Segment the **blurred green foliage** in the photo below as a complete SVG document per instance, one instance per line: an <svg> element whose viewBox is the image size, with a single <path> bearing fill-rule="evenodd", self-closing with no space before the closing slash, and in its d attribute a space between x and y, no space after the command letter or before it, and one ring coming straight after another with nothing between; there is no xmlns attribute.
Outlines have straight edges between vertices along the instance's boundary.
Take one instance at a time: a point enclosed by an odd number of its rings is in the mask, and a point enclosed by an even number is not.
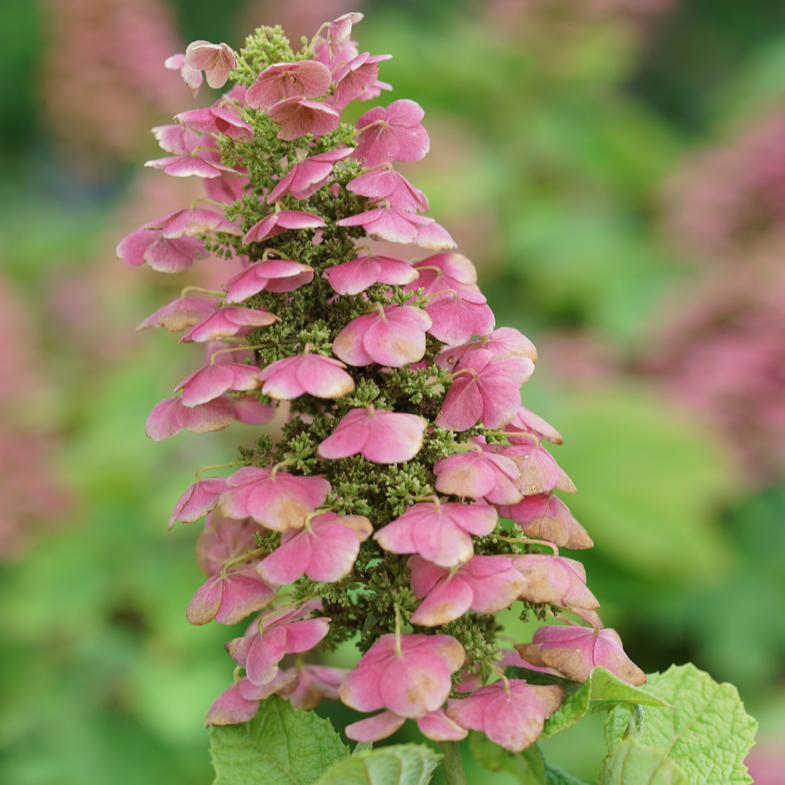
<svg viewBox="0 0 785 785"><path fill-rule="evenodd" d="M43 45L42 4L6 3L0 7L0 70L15 77L3 80L0 160L9 172L0 192L3 275L18 287L40 326L38 345L54 396L40 414L63 439L55 459L78 504L64 529L32 541L25 557L0 566L0 597L6 611L0 643L0 781L21 785L129 785L141 782L196 785L213 780L201 717L232 674L222 643L236 633L214 626L189 628L184 608L200 581L192 551L199 524L165 530L170 509L199 466L232 459L234 442L251 439L252 428L204 437L185 433L155 445L142 432L145 415L191 367L170 336L153 335L98 362L51 321L46 293L62 276L118 263L105 230L120 202L86 198L88 185L56 158L38 121L35 76ZM536 341L555 327L590 329L631 355L647 341L644 326L660 296L692 275L684 259L656 232L658 186L695 143L734 118L740 106L757 106L784 98L785 16L781 3L684 0L641 40L616 19L596 20L581 29L522 39L477 21L478 8L458 3L408 4L376 3L356 32L364 50L395 55L381 70L397 98L413 98L426 109L425 125L451 149L406 170L430 197L432 215L450 230L468 227L482 286L501 324L516 327ZM781 678L785 636L785 587L780 563L785 543L785 493L774 489L745 497L716 435L702 431L671 401L640 383L617 377L589 390L549 380L546 354L523 400L562 431L567 442L554 453L580 490L568 503L596 541L596 550L580 554L608 625L618 629L632 658L648 671L691 659L715 677L737 683L749 707L765 706L770 683ZM596 778L603 753L601 724L590 719L542 745L547 758L585 779ZM231 42L239 3L176 2L184 40L201 37ZM107 311L128 330L165 300L160 284L123 287L105 292ZM511 775L482 772L467 760L470 782L512 782ZM344 724L351 711L333 703L318 710ZM503 615L510 635L525 636L529 630L510 613ZM422 740L410 722L391 741ZM349 650L332 655L334 664L352 663Z"/></svg>

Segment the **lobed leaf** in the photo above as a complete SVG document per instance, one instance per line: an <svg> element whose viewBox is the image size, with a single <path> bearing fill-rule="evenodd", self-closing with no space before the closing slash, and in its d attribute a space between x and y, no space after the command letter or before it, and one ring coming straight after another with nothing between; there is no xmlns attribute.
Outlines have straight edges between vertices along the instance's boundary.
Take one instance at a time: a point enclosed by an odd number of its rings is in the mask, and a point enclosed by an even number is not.
<svg viewBox="0 0 785 785"><path fill-rule="evenodd" d="M362 752L334 764L318 781L315 785L427 785L441 757L427 746L409 744L385 747L374 751Z"/></svg>
<svg viewBox="0 0 785 785"><path fill-rule="evenodd" d="M617 744L612 753L606 760L597 785L691 785L685 773L676 763L654 747L644 746L633 739L629 738Z"/></svg>
<svg viewBox="0 0 785 785"><path fill-rule="evenodd" d="M211 755L216 774L214 785L308 785L317 781L334 764L349 756L349 749L344 745L328 720L320 718L314 712L299 710L278 696L274 695L261 702L258 713L250 722L236 725L214 726L210 727Z"/></svg>

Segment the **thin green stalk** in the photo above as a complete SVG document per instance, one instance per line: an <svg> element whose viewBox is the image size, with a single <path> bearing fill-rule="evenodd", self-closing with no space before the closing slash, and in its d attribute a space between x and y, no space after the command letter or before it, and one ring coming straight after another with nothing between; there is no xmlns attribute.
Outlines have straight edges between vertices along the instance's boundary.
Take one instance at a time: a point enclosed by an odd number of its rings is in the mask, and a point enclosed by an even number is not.
<svg viewBox="0 0 785 785"><path fill-rule="evenodd" d="M439 751L444 756L442 762L447 785L467 785L466 776L461 757L459 745L457 742L445 741L440 741L438 744Z"/></svg>

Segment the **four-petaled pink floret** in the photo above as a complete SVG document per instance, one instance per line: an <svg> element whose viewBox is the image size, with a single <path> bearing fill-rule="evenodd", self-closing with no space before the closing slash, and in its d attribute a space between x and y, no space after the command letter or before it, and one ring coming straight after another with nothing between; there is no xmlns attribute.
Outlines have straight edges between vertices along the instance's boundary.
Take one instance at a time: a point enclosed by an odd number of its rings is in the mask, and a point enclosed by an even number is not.
<svg viewBox="0 0 785 785"><path fill-rule="evenodd" d="M434 472L437 476L435 487L441 493L477 499L484 497L491 504L511 505L521 501L522 496L515 486L520 474L516 464L507 457L484 452L478 448L465 453L461 453L438 460L434 465Z"/></svg>
<svg viewBox="0 0 785 785"><path fill-rule="evenodd" d="M182 404L187 407L193 407L210 401L229 390L240 391L247 391L258 389L262 383L259 377L259 368L251 365L228 363L212 363L196 371L185 379L175 388L175 392L182 390Z"/></svg>
<svg viewBox="0 0 785 785"><path fill-rule="evenodd" d="M317 707L322 699L339 700L338 690L350 671L346 669L309 664L303 664L298 667L287 670L285 674L294 677L294 681L278 693L297 708L308 710Z"/></svg>
<svg viewBox="0 0 785 785"><path fill-rule="evenodd" d="M285 231L323 227L325 223L324 219L311 213L300 211L284 211L270 214L250 228L243 238L243 243L261 242Z"/></svg>
<svg viewBox="0 0 785 785"><path fill-rule="evenodd" d="M390 59L391 55L371 55L365 52L338 66L332 74L334 88L330 96L326 100L340 112L353 100L363 100L369 92L378 86L379 62Z"/></svg>
<svg viewBox="0 0 785 785"><path fill-rule="evenodd" d="M212 576L197 590L187 608L186 617L190 624L203 625L213 620L221 624L235 624L251 614L269 605L273 598L277 587L270 585L258 575L255 563L222 571Z"/></svg>
<svg viewBox="0 0 785 785"><path fill-rule="evenodd" d="M189 297L180 297L163 306L138 325L135 330L139 331L151 328L163 328L171 332L179 332L195 325L213 313L218 308L218 301L209 299Z"/></svg>
<svg viewBox="0 0 785 785"><path fill-rule="evenodd" d="M593 542L586 531L574 517L567 506L551 492L529 496L525 496L523 500L513 505L498 507L501 516L509 518L521 527L527 536L546 540L558 546L573 549L584 549L593 547Z"/></svg>
<svg viewBox="0 0 785 785"><path fill-rule="evenodd" d="M423 247L438 249L455 247L455 243L446 231L431 218L390 207L382 207L337 220L336 225L344 227L360 226L374 239L406 244L414 242Z"/></svg>
<svg viewBox="0 0 785 785"><path fill-rule="evenodd" d="M378 639L363 656L358 664L342 684L339 693L344 704L358 711L370 712L385 708L402 717L417 718L439 709L448 698L452 684L451 675L461 668L465 659L464 649L458 641L448 635L404 635L387 634Z"/></svg>
<svg viewBox="0 0 785 785"><path fill-rule="evenodd" d="M450 699L446 715L463 728L484 732L490 740L510 751L520 752L533 744L541 734L545 720L553 714L562 702L563 688L557 685L540 686L527 684L524 680L510 679L482 687L464 699Z"/></svg>
<svg viewBox="0 0 785 785"><path fill-rule="evenodd" d="M550 626L540 627L534 634L531 644L516 644L516 648L524 659L536 665L553 667L574 681L586 682L593 667L602 666L623 680L635 686L639 686L646 682L646 676L625 654L620 637L613 629L598 629L575 626Z"/></svg>
<svg viewBox="0 0 785 785"><path fill-rule="evenodd" d="M170 530L178 519L183 522L193 522L205 516L217 506L218 498L225 488L226 481L224 477L218 477L198 481L189 487L177 502L169 519Z"/></svg>
<svg viewBox="0 0 785 785"><path fill-rule="evenodd" d="M219 309L203 320L189 329L181 338L179 342L204 342L216 339L234 336L247 327L268 326L276 321L277 317L267 311L240 307L228 306Z"/></svg>
<svg viewBox="0 0 785 785"><path fill-rule="evenodd" d="M241 142L253 142L254 135L253 128L247 123L241 119L237 112L224 106L213 106L200 109L189 110L175 115L174 118L178 123L187 128L202 134L221 134Z"/></svg>
<svg viewBox="0 0 785 785"><path fill-rule="evenodd" d="M351 155L354 149L347 147L318 154L305 159L295 164L280 180L268 196L266 201L269 205L287 193L299 200L307 199L322 187L330 177L335 163L345 159Z"/></svg>
<svg viewBox="0 0 785 785"><path fill-rule="evenodd" d="M268 528L283 532L291 528L301 528L305 523L306 517L323 504L331 488L330 483L320 476L296 476L280 471L245 466L228 477L226 488L219 500L220 509L227 516L240 519L250 517Z"/></svg>
<svg viewBox="0 0 785 785"><path fill-rule="evenodd" d="M332 345L333 353L340 359L349 365L357 367L377 363L381 365L398 368L421 360L425 354L426 342L425 334L432 324L430 317L417 307L393 305L386 306L376 303L371 312L354 319L338 334Z"/></svg>
<svg viewBox="0 0 785 785"><path fill-rule="evenodd" d="M336 130L340 124L340 113L324 102L313 101L304 98L292 97L280 101L267 109L267 115L282 126L276 137L286 141L296 140L308 134L319 137Z"/></svg>
<svg viewBox="0 0 785 785"><path fill-rule="evenodd" d="M525 554L513 558L513 566L527 578L527 584L521 596L524 600L535 603L545 603L581 609L590 610L598 608L600 604L586 585L586 572L582 563L565 557L546 554Z"/></svg>
<svg viewBox="0 0 785 785"><path fill-rule="evenodd" d="M476 349L484 349L491 352L494 360L500 360L512 357L524 357L535 363L537 359L536 349L530 340L513 328L503 327L495 330L490 334L460 345L447 347L435 358L435 362L442 368L454 369L465 354Z"/></svg>
<svg viewBox="0 0 785 785"><path fill-rule="evenodd" d="M527 358L513 357L495 362L492 353L483 349L477 349L464 355L448 390L441 410L436 419L436 425L458 431L466 431L479 421L488 428L496 429L504 426L513 419L520 405L520 388L533 372L533 363Z"/></svg>
<svg viewBox="0 0 785 785"><path fill-rule="evenodd" d="M186 49L184 60L186 65L193 69L204 70L207 84L213 88L220 88L227 82L230 72L237 66L235 54L228 45L223 43L217 45L203 40L191 42Z"/></svg>
<svg viewBox="0 0 785 785"><path fill-rule="evenodd" d="M306 345L306 352L302 355L283 358L262 369L259 379L263 384L262 393L278 400L290 400L306 394L325 399L337 399L355 390L354 380L345 370L345 364L336 359L309 352L310 345Z"/></svg>
<svg viewBox="0 0 785 785"><path fill-rule="evenodd" d="M232 304L242 302L262 291L281 292L293 291L313 280L313 270L310 266L287 259L274 259L254 263L244 270L231 278L226 282L227 292L225 303Z"/></svg>
<svg viewBox="0 0 785 785"><path fill-rule="evenodd" d="M380 167L360 175L348 183L347 190L362 196L378 201L386 201L388 206L404 212L415 213L419 211L427 212L429 208L428 201L423 192L413 186L407 178L395 171L389 165Z"/></svg>
<svg viewBox="0 0 785 785"><path fill-rule="evenodd" d="M386 551L401 554L418 554L427 561L442 567L453 567L469 560L475 554L471 536L487 536L493 532L498 522L498 513L494 507L481 503L466 505L458 503L436 501L417 503L409 507L406 512L376 532L373 537Z"/></svg>
<svg viewBox="0 0 785 785"><path fill-rule="evenodd" d="M515 433L531 433L538 437L559 445L563 443L563 439L560 433L547 422L524 406L520 406L514 419L504 429L509 432L508 440L511 444L530 443L530 439L520 439Z"/></svg>
<svg viewBox="0 0 785 785"><path fill-rule="evenodd" d="M145 425L145 434L155 441L167 439L183 430L199 433L217 431L227 427L235 420L231 396L224 394L206 403L192 407L185 407L182 403L180 397L168 398L156 405L148 416Z"/></svg>
<svg viewBox="0 0 785 785"><path fill-rule="evenodd" d="M476 555L456 569L443 568L416 555L408 559L413 593L420 599L425 598L410 619L412 624L431 627L442 625L459 618L470 609L478 613L494 613L507 607L518 598L525 587L527 581L520 572L514 568L511 557Z"/></svg>
<svg viewBox="0 0 785 785"><path fill-rule="evenodd" d="M335 291L340 294L354 295L364 291L370 286L376 283L398 285L404 285L417 279L418 273L409 262L397 258L378 255L362 255L348 262L342 263L326 269L323 274Z"/></svg>
<svg viewBox="0 0 785 785"><path fill-rule="evenodd" d="M140 228L123 239L116 248L116 255L128 266L140 266L146 263L154 270L164 273L183 273L190 269L194 261L207 258L209 255L204 242L194 237L183 236L173 239L164 238L160 231Z"/></svg>
<svg viewBox="0 0 785 785"><path fill-rule="evenodd" d="M320 609L321 604L317 602L309 602L294 610L281 611L273 613L253 622L243 637L233 639L226 643L225 648L237 665L245 668L248 680L255 685L266 685L278 675L278 664L286 654L306 652L317 645L328 633L330 619L322 617L318 618L308 618L312 612Z"/></svg>
<svg viewBox="0 0 785 785"><path fill-rule="evenodd" d="M257 565L257 570L266 581L281 585L292 583L303 575L317 582L336 582L351 572L358 555L360 546L373 532L371 522L363 516L343 515L327 512L307 518L303 528L284 532L279 547Z"/></svg>
<svg viewBox="0 0 785 785"><path fill-rule="evenodd" d="M255 83L247 90L245 99L248 106L257 109L266 109L285 99L300 97L311 99L320 97L329 89L332 79L330 69L316 60L303 60L291 63L279 63L271 65L259 74Z"/></svg>
<svg viewBox="0 0 785 785"><path fill-rule="evenodd" d="M200 69L191 67L186 61L186 57L184 53L180 53L170 56L164 63L165 68L172 70L179 70L184 83L191 89L194 97L198 95L199 89L203 81L203 76Z"/></svg>
<svg viewBox="0 0 785 785"><path fill-rule="evenodd" d="M353 409L344 416L331 436L322 441L318 448L319 456L330 459L340 459L360 454L371 462L379 464L390 464L401 463L412 459L421 449L427 421L420 416L376 409L372 407Z"/></svg>
<svg viewBox="0 0 785 785"><path fill-rule="evenodd" d="M241 520L229 518L223 515L220 510L215 509L207 516L204 529L200 532L196 548L196 562L199 569L208 577L218 574L228 562L244 557L250 552L256 550L256 535L265 533L265 528L250 518ZM258 555L252 560L258 560Z"/></svg>
<svg viewBox="0 0 785 785"><path fill-rule="evenodd" d="M374 107L359 118L356 125L359 132L354 156L359 159L365 158L366 167L372 167L384 162L401 161L415 161L425 157L430 147L430 141L427 133L421 124L425 112L416 102L408 99L396 100L387 107Z"/></svg>

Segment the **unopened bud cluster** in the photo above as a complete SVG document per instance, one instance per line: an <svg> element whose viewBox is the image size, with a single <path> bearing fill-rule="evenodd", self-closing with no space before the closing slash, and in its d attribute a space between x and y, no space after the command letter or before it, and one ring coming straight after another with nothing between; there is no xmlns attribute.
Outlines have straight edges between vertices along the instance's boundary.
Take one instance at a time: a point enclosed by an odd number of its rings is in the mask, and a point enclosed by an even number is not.
<svg viewBox="0 0 785 785"><path fill-rule="evenodd" d="M211 253L236 260L237 272L217 293L189 287L140 325L184 332L181 342L204 343L207 363L176 386L176 395L155 406L147 421L147 435L159 441L184 429L197 432L221 430L235 421L266 424L286 400L289 420L276 444L266 435L241 453L228 477L198 477L175 506L170 523L208 518L197 544L197 562L207 578L187 607L189 622L232 624L253 616L245 634L225 644L236 667L234 681L208 711L207 724L239 723L254 717L260 701L276 692L304 709L336 697L362 713L383 711L348 727L348 737L367 742L389 736L409 717L432 740L456 740L477 729L512 751L531 745L562 699L561 686L536 686L503 676L504 665L515 664L584 680L593 666L602 665L636 685L646 678L625 656L618 635L602 627L581 563L559 555L559 548L586 549L593 542L554 492L576 490L542 443L562 443L558 431L520 404L520 389L533 371L537 353L529 340L512 328L497 328L470 261L454 251L450 234L429 216L427 197L392 167L395 161L419 161L430 149L421 106L406 98L365 112L354 126L341 122L343 108L391 88L377 79L384 56L359 52L350 35L361 14L348 14L326 25L295 54L279 29L259 28L241 52L200 40L167 61L196 93L204 77L213 88L236 82L213 106L183 112L153 133L169 156L147 163L171 175L203 177L208 198L146 224L119 243L118 254L128 266L146 264L164 273L181 273ZM493 614L520 601L522 613L557 614L568 623L539 628L531 641L500 649ZM363 655L352 672L307 663L305 652L355 638ZM364 237L422 247L434 253L416 262L374 253ZM284 656L298 655L293 668L280 668Z"/></svg>

